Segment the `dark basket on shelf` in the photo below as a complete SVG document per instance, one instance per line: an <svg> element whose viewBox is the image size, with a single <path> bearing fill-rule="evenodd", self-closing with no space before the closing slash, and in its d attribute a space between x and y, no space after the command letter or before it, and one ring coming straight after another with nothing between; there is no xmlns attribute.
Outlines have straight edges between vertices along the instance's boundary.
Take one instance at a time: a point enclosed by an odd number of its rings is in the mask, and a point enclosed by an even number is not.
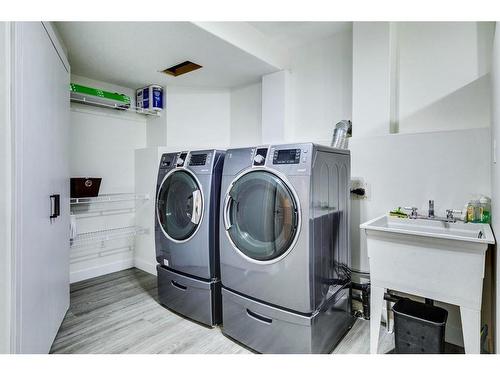
<svg viewBox="0 0 500 375"><path fill-rule="evenodd" d="M395 353L400 354L435 354L444 353L445 339L445 329L448 313L445 309L428 304L418 302L405 298L400 300L393 306L394 318L395 344Z"/></svg>
<svg viewBox="0 0 500 375"><path fill-rule="evenodd" d="M101 182L102 178L97 178L86 177L82 178L70 178L70 194L71 198L76 198L97 197L98 195Z"/></svg>

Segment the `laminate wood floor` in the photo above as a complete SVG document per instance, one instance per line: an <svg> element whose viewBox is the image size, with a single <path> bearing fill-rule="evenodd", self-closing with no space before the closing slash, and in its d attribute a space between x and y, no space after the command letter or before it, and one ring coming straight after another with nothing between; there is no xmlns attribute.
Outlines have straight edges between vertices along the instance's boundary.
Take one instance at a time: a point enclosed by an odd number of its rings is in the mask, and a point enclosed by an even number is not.
<svg viewBox="0 0 500 375"><path fill-rule="evenodd" d="M183 353L202 354L206 353L245 354L252 352L222 334L220 328L208 328L180 316L161 306L157 301L156 277L135 268L122 271L76 283L71 285L71 300L70 307L52 346L51 353L137 353L145 354L164 353ZM369 353L369 321L357 320L353 327L336 347L333 353ZM394 349L393 335L388 333L382 327L380 338L379 351L384 353Z"/></svg>

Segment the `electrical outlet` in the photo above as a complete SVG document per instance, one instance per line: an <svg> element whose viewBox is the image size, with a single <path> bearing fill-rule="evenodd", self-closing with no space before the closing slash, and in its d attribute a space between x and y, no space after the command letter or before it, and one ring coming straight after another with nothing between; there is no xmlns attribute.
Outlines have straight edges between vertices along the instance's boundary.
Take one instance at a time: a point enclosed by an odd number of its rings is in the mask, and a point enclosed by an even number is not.
<svg viewBox="0 0 500 375"><path fill-rule="evenodd" d="M365 193L363 197L357 194L351 194L351 198L354 199L368 199L370 195L368 185L362 177L353 177L351 180L351 191L355 189L364 189Z"/></svg>

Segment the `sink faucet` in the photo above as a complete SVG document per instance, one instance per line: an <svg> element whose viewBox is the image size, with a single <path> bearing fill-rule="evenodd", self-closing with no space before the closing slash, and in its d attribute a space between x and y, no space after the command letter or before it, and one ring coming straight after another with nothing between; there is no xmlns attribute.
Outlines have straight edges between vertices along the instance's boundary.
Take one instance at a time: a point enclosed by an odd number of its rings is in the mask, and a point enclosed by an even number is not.
<svg viewBox="0 0 500 375"><path fill-rule="evenodd" d="M407 216L411 219L415 219L419 218L418 211L417 207L404 207L404 209L412 212Z"/></svg>
<svg viewBox="0 0 500 375"><path fill-rule="evenodd" d="M458 214L461 215L462 213L462 211L461 210L447 209L446 212L446 218L448 222L453 222L453 223L457 221L457 218L455 218L454 214Z"/></svg>
<svg viewBox="0 0 500 375"><path fill-rule="evenodd" d="M428 216L429 218L433 218L434 216L434 200L429 200L428 212Z"/></svg>
<svg viewBox="0 0 500 375"><path fill-rule="evenodd" d="M453 214L462 214L462 211L459 210L449 209L446 210L446 217L439 217L435 216L434 207L434 200L429 200L428 216L418 214L418 209L415 207L404 207L405 211L406 210L411 212L407 215L409 219L424 219L431 220L440 221L448 223L454 223L458 220Z"/></svg>

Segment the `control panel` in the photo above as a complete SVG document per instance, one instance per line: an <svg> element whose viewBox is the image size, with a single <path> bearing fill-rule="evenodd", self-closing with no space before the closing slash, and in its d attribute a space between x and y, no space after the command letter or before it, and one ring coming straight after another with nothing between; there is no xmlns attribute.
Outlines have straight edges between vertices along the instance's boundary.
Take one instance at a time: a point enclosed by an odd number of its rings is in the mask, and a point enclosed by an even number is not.
<svg viewBox="0 0 500 375"><path fill-rule="evenodd" d="M273 157L273 164L298 164L300 163L301 153L301 149L282 149L278 150L274 150Z"/></svg>
<svg viewBox="0 0 500 375"><path fill-rule="evenodd" d="M160 163L160 168L169 168L172 164L173 160L173 156L170 154L163 154Z"/></svg>
<svg viewBox="0 0 500 375"><path fill-rule="evenodd" d="M253 165L256 166L261 166L265 165L265 161L267 156L268 149L266 148L258 148L255 153L255 155L253 161Z"/></svg>

